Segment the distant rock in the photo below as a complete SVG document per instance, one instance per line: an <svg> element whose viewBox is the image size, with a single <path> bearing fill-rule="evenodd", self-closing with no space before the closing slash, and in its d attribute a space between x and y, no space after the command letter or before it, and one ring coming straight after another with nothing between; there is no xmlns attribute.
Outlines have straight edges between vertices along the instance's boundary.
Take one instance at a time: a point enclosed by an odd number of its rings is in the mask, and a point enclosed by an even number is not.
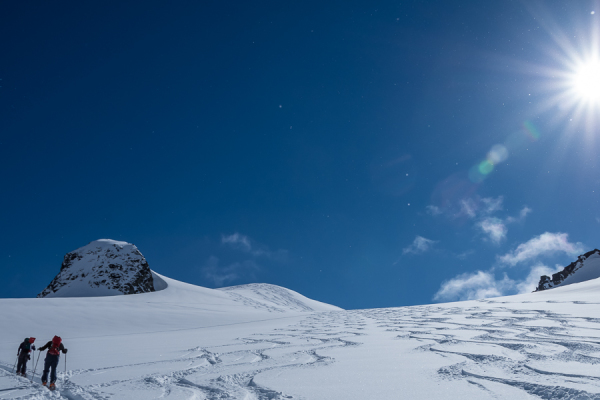
<svg viewBox="0 0 600 400"><path fill-rule="evenodd" d="M129 243L107 239L99 239L65 255L60 271L48 286L36 297L75 297L108 296L151 292L155 291L153 274L148 265L147 261L135 245Z"/></svg>
<svg viewBox="0 0 600 400"><path fill-rule="evenodd" d="M563 270L553 274L551 278L545 275L541 277L535 292L546 290L560 286L564 286L569 284L582 282L593 279L600 278L600 250L595 249L577 257L578 260L566 266Z"/></svg>

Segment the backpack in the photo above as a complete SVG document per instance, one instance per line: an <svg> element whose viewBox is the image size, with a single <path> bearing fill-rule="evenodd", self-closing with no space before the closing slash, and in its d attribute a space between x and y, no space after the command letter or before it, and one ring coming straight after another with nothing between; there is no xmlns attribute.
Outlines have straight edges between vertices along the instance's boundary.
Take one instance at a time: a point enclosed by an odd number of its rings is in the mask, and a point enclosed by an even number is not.
<svg viewBox="0 0 600 400"><path fill-rule="evenodd" d="M60 337L56 336L54 336L53 340L52 338L52 343L50 348L47 354L59 356L58 355L60 354L60 347L62 340Z"/></svg>
<svg viewBox="0 0 600 400"><path fill-rule="evenodd" d="M26 338L22 345L23 353L28 354L30 351L31 347L31 343L29 342L29 338Z"/></svg>

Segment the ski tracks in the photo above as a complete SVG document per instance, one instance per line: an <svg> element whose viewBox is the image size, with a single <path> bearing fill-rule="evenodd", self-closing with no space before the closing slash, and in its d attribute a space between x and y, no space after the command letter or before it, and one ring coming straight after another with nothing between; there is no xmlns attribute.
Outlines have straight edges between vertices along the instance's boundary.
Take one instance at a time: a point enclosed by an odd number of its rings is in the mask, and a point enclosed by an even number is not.
<svg viewBox="0 0 600 400"><path fill-rule="evenodd" d="M311 314L294 324L262 333L249 334L211 347L198 346L182 350L166 359L157 361L83 370L74 370L59 374L59 392L54 392L9 373L11 365L0 365L0 399L58 399L79 400L140 399L157 398L171 400L193 399L200 400L304 400L296 394L285 393L260 385L257 376L263 372L298 371L308 368L323 368L335 362L328 349L352 349L362 345L368 334L385 333L381 340L408 341L401 347L413 352L430 352L449 362L437 370L438 381L461 380L493 397L506 398L496 394L504 387L507 393L523 392L523 398L575 400L589 399L600 400L600 319L575 317L539 309L512 309L509 303L489 305L485 302L477 302L481 306L453 307L432 305L388 309L337 311Z"/></svg>
<svg viewBox="0 0 600 400"><path fill-rule="evenodd" d="M15 375L11 367L5 364L0 364L0 385L3 389L0 389L0 399L12 399L20 400L22 399L33 400L66 399L62 397L59 391L52 392L38 383L30 381L30 378L26 378Z"/></svg>
<svg viewBox="0 0 600 400"><path fill-rule="evenodd" d="M415 351L429 351L443 356L450 354L462 356L464 361L438 369L440 379L462 379L487 391L486 384L492 382L516 388L541 399L561 399L565 400L600 399L600 321L573 317L540 310L523 310L511 309L507 306L493 307L452 308L436 306L419 306L393 309L367 310L364 314L379 321L379 327L397 333L397 340L412 340L416 342Z"/></svg>
<svg viewBox="0 0 600 400"><path fill-rule="evenodd" d="M359 316L348 316L338 312L314 314L296 325L267 334L256 335L238 339L247 347L251 345L252 349L239 350L239 344L226 345L210 350L216 352L217 362L208 369L191 374L188 378L176 380L174 384L181 386L200 390L207 400L231 399L268 400L298 399L298 397L258 385L254 380L255 376L265 371L301 368L313 368L335 362L330 358L319 354L320 350L328 348L354 346L358 344L348 339L362 334L355 329L349 329L348 320L363 319Z"/></svg>
<svg viewBox="0 0 600 400"><path fill-rule="evenodd" d="M336 361L319 353L323 350L333 348L346 348L360 345L353 339L364 335L365 318L361 314L333 311L311 314L296 324L261 334L254 334L238 338L234 342L212 347L199 346L181 351L176 358L102 368L75 370L59 373L58 390L53 392L34 384L27 386L28 394L19 397L15 390L10 397L3 397L0 390L0 399L57 399L80 400L138 399L156 398L177 400L184 399L211 400L233 399L256 400L301 400L299 397L261 386L253 379L262 372L273 370L284 370L322 367ZM9 387L18 387L17 381Z"/></svg>

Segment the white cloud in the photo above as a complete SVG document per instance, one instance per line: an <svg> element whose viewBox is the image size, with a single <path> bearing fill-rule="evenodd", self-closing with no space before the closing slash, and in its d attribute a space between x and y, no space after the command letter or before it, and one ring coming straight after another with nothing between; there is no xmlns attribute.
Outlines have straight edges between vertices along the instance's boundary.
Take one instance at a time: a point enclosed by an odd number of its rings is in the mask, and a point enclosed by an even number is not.
<svg viewBox="0 0 600 400"><path fill-rule="evenodd" d="M288 251L283 249L272 251L266 246L257 243L253 241L247 236L236 232L231 235L222 235L221 239L221 243L237 250L245 252L257 257L262 256L278 261L283 262L287 260L288 255Z"/></svg>
<svg viewBox="0 0 600 400"><path fill-rule="evenodd" d="M474 273L464 273L443 283L437 293L434 295L433 300L438 301L453 301L472 300L492 297L496 297L520 293L529 293L535 290L542 275L550 276L564 268L558 264L553 268L540 264L536 264L531 268L527 277L522 280L514 280L510 278L505 274L501 280L496 279L492 270L486 271L478 271Z"/></svg>
<svg viewBox="0 0 600 400"><path fill-rule="evenodd" d="M531 260L541 255L562 252L572 255L577 255L583 253L585 247L580 243L572 243L568 241L568 234L564 233L552 233L546 232L538 236L533 238L526 242L521 244L513 251L497 258L501 263L513 266L519 263Z"/></svg>
<svg viewBox="0 0 600 400"><path fill-rule="evenodd" d="M532 209L526 206L520 211L520 219L523 220L531 211L532 213Z"/></svg>
<svg viewBox="0 0 600 400"><path fill-rule="evenodd" d="M530 266L528 275L522 280L512 280L505 273L501 281L495 278L493 268L487 271L478 271L474 273L463 273L441 284L440 288L433 299L437 301L447 301L468 300L501 296L519 293L528 293L534 291L543 275L551 276L555 273L562 270L563 266L557 265L553 268L540 263ZM520 245L513 251L498 258L502 263L514 266L518 264L526 266L525 262L530 261L541 255L562 252L572 255L582 254L584 250L582 243L572 243L568 241L568 235L564 233L551 233L547 232Z"/></svg>
<svg viewBox="0 0 600 400"><path fill-rule="evenodd" d="M486 218L499 211L503 210L504 196L482 198L477 195L472 197L464 198L457 202L458 208L451 205L443 209L438 206L432 205L426 206L426 212L432 216L436 216L445 213L454 218L467 217L473 219L479 219ZM520 212L518 217L507 217L504 223L517 222L522 221L532 210L525 206Z"/></svg>
<svg viewBox="0 0 600 400"><path fill-rule="evenodd" d="M410 253L415 254L419 254L424 253L430 250L437 241L432 240L425 238L421 236L416 236L416 237L411 245L403 249L403 254L408 254Z"/></svg>
<svg viewBox="0 0 600 400"><path fill-rule="evenodd" d="M428 205L426 208L426 212L431 215L434 216L436 216L442 214L442 210L438 207L433 205Z"/></svg>
<svg viewBox="0 0 600 400"><path fill-rule="evenodd" d="M530 272L527 277L523 280L517 283L516 288L518 293L529 293L534 291L537 287L539 282L542 275L552 276L552 274L562 270L563 266L557 265L553 268L548 267L542 264L537 264L531 268Z"/></svg>
<svg viewBox="0 0 600 400"><path fill-rule="evenodd" d="M461 217L465 216L469 218L488 216L503 209L503 195L496 198L488 197L490 198L483 198L476 196L477 197L468 198L460 200L459 205L460 211L454 214L454 217Z"/></svg>
<svg viewBox="0 0 600 400"><path fill-rule="evenodd" d="M483 211L487 214L490 214L494 212L499 211L503 209L503 196L500 196L496 198L482 198L481 200L485 207Z"/></svg>
<svg viewBox="0 0 600 400"><path fill-rule="evenodd" d="M460 205L460 211L459 216L461 215L465 215L469 217L470 218L474 218L477 214L477 208L476 204L473 200L469 198L470 199L465 199L461 200Z"/></svg>
<svg viewBox="0 0 600 400"><path fill-rule="evenodd" d="M483 220L478 223L479 228L486 234L493 243L498 244L502 242L506 237L508 231L504 223L500 219L491 217Z"/></svg>
<svg viewBox="0 0 600 400"><path fill-rule="evenodd" d="M492 242L497 245L501 243L507 238L509 225L518 222L523 222L532 209L526 206L520 210L518 216L507 216L500 218L492 215L503 210L504 196L492 197L482 197L475 195L475 196L464 198L457 202L443 208L433 205L426 206L426 212L433 216L444 214L451 218L468 219L474 228L484 233L483 240ZM410 251L405 248L405 253Z"/></svg>
<svg viewBox="0 0 600 400"><path fill-rule="evenodd" d="M505 292L514 288L515 282L505 274L502 280L496 280L493 274L489 272L478 271L475 273L465 273L458 276L443 283L438 291L434 296L434 301L452 301L471 300L485 298L503 296Z"/></svg>
<svg viewBox="0 0 600 400"><path fill-rule="evenodd" d="M457 258L463 260L467 258L471 255L475 253L475 250L471 249L472 250L468 250L456 255Z"/></svg>
<svg viewBox="0 0 600 400"><path fill-rule="evenodd" d="M527 215L532 212L532 209L526 206L519 212L519 216L518 218L512 217L507 217L506 220L507 223L511 223L520 222L524 221Z"/></svg>
<svg viewBox="0 0 600 400"><path fill-rule="evenodd" d="M251 252L252 248L250 241L250 239L246 236L238 233L234 233L234 234L226 236L227 235L222 235L221 243L225 244L230 245L241 250Z"/></svg>
<svg viewBox="0 0 600 400"><path fill-rule="evenodd" d="M205 278L210 280L217 286L222 286L225 284L238 280L242 278L246 279L250 278L254 279L254 275L260 268L253 260L246 260L242 262L237 262L224 266L219 266L219 259L212 255L207 261L204 267L202 267L202 272Z"/></svg>
<svg viewBox="0 0 600 400"><path fill-rule="evenodd" d="M508 231L507 224L518 222L522 222L532 210L526 206L519 212L519 217L515 218L510 216L503 220L495 217L487 217L478 222L477 226L486 234L493 243L499 244L506 238ZM481 199L488 204L488 212L492 212L501 209L503 197L501 196L496 199Z"/></svg>

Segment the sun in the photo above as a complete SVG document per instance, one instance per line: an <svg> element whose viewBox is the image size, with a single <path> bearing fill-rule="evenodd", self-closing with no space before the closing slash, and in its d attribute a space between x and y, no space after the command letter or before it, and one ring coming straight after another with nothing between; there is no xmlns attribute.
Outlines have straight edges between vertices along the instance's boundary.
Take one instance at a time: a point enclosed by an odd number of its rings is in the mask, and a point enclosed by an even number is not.
<svg viewBox="0 0 600 400"><path fill-rule="evenodd" d="M581 63L575 67L572 76L571 82L570 82L574 96L579 98L583 102L589 105L593 104L596 105L600 104L600 59L593 59Z"/></svg>
<svg viewBox="0 0 600 400"><path fill-rule="evenodd" d="M534 85L541 96L533 112L539 116L545 113L547 125L557 127L563 132L562 137L565 142L583 135L587 140L600 140L600 24L595 21L580 21L568 30L554 22L552 18L548 17L544 26L550 36L551 40L541 47L546 56L544 63L531 64L523 71L537 77Z"/></svg>

